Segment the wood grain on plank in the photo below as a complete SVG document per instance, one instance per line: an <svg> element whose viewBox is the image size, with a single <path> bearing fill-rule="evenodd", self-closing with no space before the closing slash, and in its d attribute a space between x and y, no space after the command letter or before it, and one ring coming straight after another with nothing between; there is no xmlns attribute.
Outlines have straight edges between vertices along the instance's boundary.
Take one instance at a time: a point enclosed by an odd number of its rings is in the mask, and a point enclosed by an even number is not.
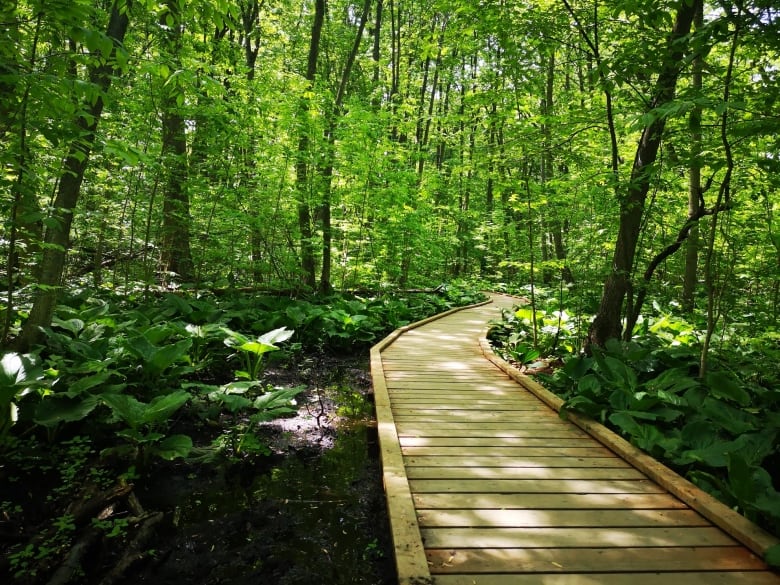
<svg viewBox="0 0 780 585"><path fill-rule="evenodd" d="M663 488L648 480L610 480L552 479L547 480L531 479L455 479L451 480L431 479L409 480L413 493L558 493L664 493Z"/></svg>
<svg viewBox="0 0 780 585"><path fill-rule="evenodd" d="M417 466L440 467L609 467L632 468L622 460L611 454L608 450L597 447L567 447L561 448L539 447L515 447L512 455L492 454L488 455L452 454L447 455L439 454L408 456L404 459L407 467Z"/></svg>
<svg viewBox="0 0 780 585"><path fill-rule="evenodd" d="M713 547L598 548L575 549L547 548L428 549L427 556L432 573L482 573L486 572L527 573L564 573L627 572L724 571L757 571L766 569L764 563L748 550L740 546ZM677 585L670 581L668 585Z"/></svg>
<svg viewBox="0 0 780 585"><path fill-rule="evenodd" d="M780 577L768 572L740 571L702 571L700 572L669 572L647 573L630 572L616 573L564 573L496 574L480 574L436 575L435 585L779 585Z"/></svg>
<svg viewBox="0 0 780 585"><path fill-rule="evenodd" d="M566 509L686 509L687 505L667 493L617 493L611 492L599 493L429 493L414 492L413 496L417 509L496 509L505 510L518 509L543 510Z"/></svg>
<svg viewBox="0 0 780 585"><path fill-rule="evenodd" d="M480 548L526 547L530 548L611 547L627 548L638 547L682 547L705 546L732 546L737 543L721 530L713 526L680 528L676 527L582 527L527 528L519 529L498 527L486 528L422 528L421 532L426 548L471 547L478 542Z"/></svg>
<svg viewBox="0 0 780 585"><path fill-rule="evenodd" d="M635 510L618 509L606 510L546 510L454 509L447 510L418 508L418 521L421 527L609 527L650 527L673 526L681 527L708 526L709 522L692 510L639 509Z"/></svg>

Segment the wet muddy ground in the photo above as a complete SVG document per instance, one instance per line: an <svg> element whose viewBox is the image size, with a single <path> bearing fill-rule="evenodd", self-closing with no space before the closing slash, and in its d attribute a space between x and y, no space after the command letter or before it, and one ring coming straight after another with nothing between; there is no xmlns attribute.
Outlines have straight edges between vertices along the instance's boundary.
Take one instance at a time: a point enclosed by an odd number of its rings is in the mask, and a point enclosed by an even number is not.
<svg viewBox="0 0 780 585"><path fill-rule="evenodd" d="M366 357L344 359L326 358L299 368L269 371L270 383L281 385L306 384L307 390L298 397L298 415L264 424L255 434L271 449L269 454L206 462L180 460L154 463L144 476L134 480L133 493L146 516L158 514L159 519L130 564L117 573L116 568L139 531L131 527L117 538L101 537L81 560L81 568L66 582L90 584L143 583L188 585L245 584L304 585L389 585L396 581L380 469ZM17 580L21 583L51 583L54 570Z"/></svg>
<svg viewBox="0 0 780 585"><path fill-rule="evenodd" d="M281 383L306 382L310 388L300 400L299 415L267 423L259 433L272 448L272 455L199 472L182 463L171 466L170 474L147 486L138 496L152 508L165 510L171 520L153 545L159 550L154 561L127 581L136 583L175 584L244 584L271 583L281 585L390 585L395 579L378 453L366 362L330 360L298 373L304 380L289 379L289 372L278 373Z"/></svg>

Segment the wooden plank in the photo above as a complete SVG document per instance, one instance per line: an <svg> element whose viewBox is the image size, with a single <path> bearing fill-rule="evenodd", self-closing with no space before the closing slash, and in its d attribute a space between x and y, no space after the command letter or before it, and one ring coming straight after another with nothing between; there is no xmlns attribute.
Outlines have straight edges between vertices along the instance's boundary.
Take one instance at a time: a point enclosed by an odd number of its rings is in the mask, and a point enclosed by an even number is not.
<svg viewBox="0 0 780 585"><path fill-rule="evenodd" d="M446 426L430 428L430 425L408 424L398 426L398 437L458 437L462 438L473 437L482 438L486 437L493 438L498 441L502 438L520 438L524 437L537 438L542 436L552 438L560 438L587 437L587 434L580 430L564 425L540 429L536 427L530 428L517 428L509 429L497 428L487 429L483 428L479 429L451 429Z"/></svg>
<svg viewBox="0 0 780 585"><path fill-rule="evenodd" d="M519 468L523 467L544 468L569 467L592 467L634 469L618 457L613 456L603 457L567 457L563 455L552 454L548 452L542 455L534 455L503 457L492 455L483 456L449 455L432 455L406 456L404 462L407 468L416 466L423 467L474 467L495 468L512 467ZM641 472L638 477L645 477Z"/></svg>
<svg viewBox="0 0 780 585"><path fill-rule="evenodd" d="M612 547L616 548L653 547L733 546L737 542L715 526L682 528L674 527L599 527L588 528L568 527L542 528L524 528L520 530L513 528L422 528L421 532L426 548L451 548L472 547L478 542L480 548L573 548Z"/></svg>
<svg viewBox="0 0 780 585"><path fill-rule="evenodd" d="M768 572L734 571L719 572L703 571L697 572L620 573L600 573L570 574L548 573L514 574L485 574L437 575L434 581L436 585L780 585L780 577Z"/></svg>
<svg viewBox="0 0 780 585"><path fill-rule="evenodd" d="M452 407L447 402L460 403L464 406L479 405L509 405L517 403L539 403L531 394L518 393L503 396L484 393L478 393L470 390L463 392L450 390L390 390L389 393L393 400L416 401L431 403L431 408L445 408Z"/></svg>
<svg viewBox="0 0 780 585"><path fill-rule="evenodd" d="M547 421L539 423L523 422L487 422L471 423L463 421L445 422L441 421L433 422L428 422L424 420L418 423L412 422L398 422L399 432L403 429L413 429L428 430L432 431L442 429L451 431L468 430L502 431L521 430L530 430L535 429L539 432L539 436L543 436L545 431L555 431L559 429L571 429L571 425L566 422L559 419L548 419Z"/></svg>
<svg viewBox="0 0 780 585"><path fill-rule="evenodd" d="M458 400L450 396L434 396L416 395L412 396L396 395L391 394L392 402L394 409L432 409L444 414L453 407L441 403L448 400ZM533 401L518 399L494 400L483 400L470 398L459 408L464 410L479 411L506 411L510 412L517 411L528 411L529 405L533 405Z"/></svg>
<svg viewBox="0 0 780 585"><path fill-rule="evenodd" d="M502 380L509 381L510 377L500 371L496 372L487 372L483 373L475 371L464 370L460 371L432 370L428 371L420 371L398 370L396 371L384 371L385 379L389 381L415 380L424 381L431 379L439 381L473 380L478 382L489 377L492 380Z"/></svg>
<svg viewBox="0 0 780 585"><path fill-rule="evenodd" d="M603 468L579 467L575 468L559 467L407 467L407 476L410 480L443 479L459 480L482 479L511 480L523 479L556 480L591 480L595 479L636 480L647 478L641 472L631 467L619 468Z"/></svg>
<svg viewBox="0 0 780 585"><path fill-rule="evenodd" d="M403 436L399 438L405 454L414 455L425 455L432 450L436 450L442 454L448 454L450 450L454 453L479 455L492 453L493 450L500 451L504 449L510 450L515 447L543 447L554 448L586 446L590 445L591 438L578 436L570 438L559 438L505 437L417 437Z"/></svg>
<svg viewBox="0 0 780 585"><path fill-rule="evenodd" d="M442 402L453 402L458 401L464 405L475 404L496 405L537 403L531 395L501 396L491 394L468 392L464 393L451 390L440 390L432 391L416 390L392 391L392 389L389 393L393 400L393 404L397 400L413 402L428 402L437 405L442 405Z"/></svg>
<svg viewBox="0 0 780 585"><path fill-rule="evenodd" d="M422 413L416 415L410 410L405 414L398 414L394 419L400 424L408 423L435 424L452 424L465 423L472 426L481 426L491 424L499 424L503 425L516 424L523 426L544 424L549 425L567 425L563 421L542 411L521 411L501 413L495 413L487 411L472 411L471 416L462 415L458 416L449 416L445 414L434 415Z"/></svg>
<svg viewBox="0 0 780 585"><path fill-rule="evenodd" d="M379 349L371 348L371 367L374 391L380 451L383 473L383 481L386 494L388 514L392 533L395 562L400 585L412 585L418 583L432 583L411 494L390 405L390 401L384 381Z"/></svg>
<svg viewBox="0 0 780 585"><path fill-rule="evenodd" d="M477 422L481 421L494 422L508 420L512 421L514 417L520 417L519 420L541 420L546 422L550 420L558 422L560 418L544 406L529 404L525 405L519 404L514 410L497 410L493 408L457 409L429 409L423 408L415 409L406 407L403 403L399 407L393 408L394 417L412 416L419 418L424 417L430 420L440 419L444 422L450 421L455 422L461 419Z"/></svg>
<svg viewBox="0 0 780 585"><path fill-rule="evenodd" d="M417 509L462 509L466 508L511 510L516 509L542 510L571 509L686 509L687 505L667 493L550 493L423 493L415 492L413 496Z"/></svg>
<svg viewBox="0 0 780 585"><path fill-rule="evenodd" d="M429 356L425 356L411 360L389 359L383 355L383 369L386 376L392 376L396 373L406 373L432 375L437 375L443 372L457 374L462 372L472 375L482 375L491 376L496 373L502 377L506 376L502 371L488 361L483 359L466 360L457 362L441 360L435 353Z"/></svg>
<svg viewBox="0 0 780 585"><path fill-rule="evenodd" d="M572 447L564 444L577 442L566 439L550 439L565 445L550 445L543 439L539 439L536 447L503 447L483 446L440 447L429 446L421 447L413 446L400 448L405 457L450 457L454 456L469 457L601 457L608 457L620 461L622 465L627 465L623 460L613 455L609 450L602 447ZM409 460L405 459L408 466Z"/></svg>
<svg viewBox="0 0 780 585"><path fill-rule="evenodd" d="M518 479L499 480L495 479L461 479L457 481L433 479L422 479L409 481L413 493L559 493L663 493L665 490L656 484L647 480L546 480L532 479L528 480Z"/></svg>
<svg viewBox="0 0 780 585"><path fill-rule="evenodd" d="M430 549L426 552L432 573L553 573L636 572L705 571L755 571L766 570L765 563L745 548L740 546L725 547L699 547L607 548L571 549L553 548L520 549L516 548L466 549Z"/></svg>
<svg viewBox="0 0 780 585"><path fill-rule="evenodd" d="M614 510L509 510L487 509L418 509L418 523L422 528L439 527L515 527L519 528L536 527L657 527L663 526L692 527L711 526L709 522L693 510Z"/></svg>
<svg viewBox="0 0 780 585"><path fill-rule="evenodd" d="M503 378L499 380L482 380L475 384L468 382L459 383L447 382L441 382L432 380L426 381L416 381L412 380L387 382L387 386L390 391L423 389L424 390L439 390L444 391L451 390L455 387L467 386L472 389L470 393L479 393L483 394L492 393L504 395L529 394L527 390L519 386L511 380Z"/></svg>

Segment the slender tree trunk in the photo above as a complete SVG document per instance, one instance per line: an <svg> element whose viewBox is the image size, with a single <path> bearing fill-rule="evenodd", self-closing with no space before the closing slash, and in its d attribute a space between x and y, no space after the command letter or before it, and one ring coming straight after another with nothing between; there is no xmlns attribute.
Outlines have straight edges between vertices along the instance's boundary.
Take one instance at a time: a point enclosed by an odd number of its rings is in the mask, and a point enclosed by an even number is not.
<svg viewBox="0 0 780 585"><path fill-rule="evenodd" d="M371 0L365 0L363 9L354 41L346 60L333 106L333 111L329 117L325 135L326 152L325 157L326 164L321 169L323 197L320 215L323 235L322 256L322 268L320 282L320 290L324 295L332 291L331 275L332 253L332 236L331 211L332 181L334 166L336 131L339 119L343 113L343 105L347 92L347 87L362 39L366 24L370 15Z"/></svg>
<svg viewBox="0 0 780 585"><path fill-rule="evenodd" d="M599 309L589 331L588 345L603 346L609 338L621 338L621 319L624 301L631 288L631 278L647 195L649 191L653 170L666 122L664 116L658 116L643 129L636 151L629 183L623 187L624 193L620 198L620 212L618 233L610 272L605 282ZM680 0L674 27L662 57L661 69L656 81L649 107L650 112L674 98L677 81L687 45L683 40L690 30L694 14L702 0L696 0L690 5L684 0ZM630 331L625 334L630 337Z"/></svg>
<svg viewBox="0 0 780 585"><path fill-rule="evenodd" d="M42 225L40 219L30 220L26 218L41 216L40 207L27 178L28 159L29 155L27 144L28 135L27 116L31 86L30 80L26 79L18 108L18 123L14 124L9 121L13 103L14 89L8 82L0 81L0 139L15 126L18 128L18 148L15 159L16 167L16 178L11 188L12 202L10 213L11 218L8 241L6 292L6 307L0 338L0 347L8 340L13 320L14 296L17 285L23 282L23 262L21 250L25 249L28 257L38 253L42 234ZM34 69L43 14L39 12L35 27L28 66L30 71ZM0 58L0 72L10 76L16 73L11 65L3 65ZM0 12L0 16L8 16L8 22L13 22L15 10L7 13ZM14 27L7 36L18 39L18 28ZM0 57L8 58L8 63L12 62L3 48Z"/></svg>
<svg viewBox="0 0 780 585"><path fill-rule="evenodd" d="M700 360L699 376L703 378L707 373L710 344L720 315L719 297L723 292L716 290L714 260L718 218L718 214L714 214L710 223L704 267L705 286L707 294L707 326L702 345ZM716 203L716 208L729 207L731 192L730 188L734 167L734 161L732 148L728 135L729 110L727 106L721 115L720 126L721 141L725 156L726 170L720 186ZM730 103L731 90L736 52L740 39L740 25L741 9L739 16L736 20L736 27L733 35L728 64L724 84L723 103L727 105Z"/></svg>
<svg viewBox="0 0 780 585"><path fill-rule="evenodd" d="M541 127L542 143L542 151L540 181L542 190L546 192L548 183L553 177L552 132L550 118L553 113L555 66L555 50L553 49L544 64L546 72L545 91L540 108L543 120ZM556 224L561 221L557 218L551 218L549 222L543 218L543 226L541 242L543 267L542 277L545 284L552 283L553 274L546 264L550 257L550 235L556 228Z"/></svg>
<svg viewBox="0 0 780 585"><path fill-rule="evenodd" d="M128 16L130 0L115 0L112 6L106 34L114 42L109 55L100 55L100 63L89 68L89 80L98 90L97 97L94 101L83 104L82 114L74 121L79 133L70 143L64 163L50 217L44 237L44 243L37 290L31 312L15 342L15 348L24 352L40 340L42 328L50 325L61 286L74 211L77 205L82 182L95 141L97 128L104 106L103 95L109 90L112 78L119 73L114 67L115 48L123 42L129 23ZM120 11L120 3L125 9Z"/></svg>
<svg viewBox="0 0 780 585"><path fill-rule="evenodd" d="M266 0L245 0L240 3L241 20L244 48L244 58L246 70L246 77L249 87L253 87L256 71L256 63L260 48L260 33L259 26L260 12ZM266 239L263 231L265 227L259 217L254 217L251 226L250 243L251 253L252 277L255 285L259 285L263 278L261 264ZM245 176L242 182L245 186L244 191L251 196L257 188L257 165L258 155L256 133L250 129L247 138L247 145L243 158L243 167L240 172Z"/></svg>
<svg viewBox="0 0 780 585"><path fill-rule="evenodd" d="M167 280L170 274L176 274L181 281L188 282L193 279L194 269L190 241L191 224L189 194L187 188L188 174L187 148L184 116L180 113L184 95L183 89L175 81L165 84L161 101L162 113L162 139L161 154L165 176L163 192L163 213L161 237L161 268L163 272L163 281ZM180 70L180 58L182 35L182 17L180 0L167 0L161 15L164 53L173 63L172 72Z"/></svg>
<svg viewBox="0 0 780 585"><path fill-rule="evenodd" d="M689 123L691 131L691 161L689 171L689 187L688 200L689 216L693 217L699 214L702 200L701 181L701 162L700 158L702 139L702 109L700 105L694 105L689 118ZM694 224L687 239L682 300L683 310L690 314L694 309L694 297L698 282L699 228ZM697 95L702 89L704 60L700 54L693 59L692 90ZM694 26L696 30L702 29L703 23L703 6L699 5L694 18Z"/></svg>
<svg viewBox="0 0 780 585"><path fill-rule="evenodd" d="M309 100L303 97L299 106L300 132L296 164L296 180L298 223L300 234L300 250L303 284L313 290L316 286L316 273L311 206L309 202L312 189L309 183L309 158L311 146L308 118ZM305 77L311 87L315 81L320 47L320 40L323 27L326 9L326 0L315 0L315 13L312 25L306 73Z"/></svg>

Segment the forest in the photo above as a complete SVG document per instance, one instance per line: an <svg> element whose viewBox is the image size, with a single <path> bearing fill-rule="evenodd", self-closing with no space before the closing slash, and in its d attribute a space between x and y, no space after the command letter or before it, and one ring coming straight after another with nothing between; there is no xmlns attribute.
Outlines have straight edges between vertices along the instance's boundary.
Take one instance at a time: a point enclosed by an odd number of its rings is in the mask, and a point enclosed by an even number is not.
<svg viewBox="0 0 780 585"><path fill-rule="evenodd" d="M365 375L368 348L394 329L431 314L480 300L482 290L505 291L523 297L490 334L498 351L566 399L566 407L604 423L774 534L780 534L780 230L773 215L780 210L780 11L771 0L128 0L4 0L0 8L0 571L21 583L165 582L153 535L171 520L143 507L137 495L155 479L264 465L289 447L260 429L307 406L310 419L344 418L371 426ZM369 567L348 581L336 569L328 583L386 583L382 538L369 534L345 564ZM311 577L287 571L293 560L240 569L246 579L254 571L280 583L311 583ZM780 549L766 559L780 567Z"/></svg>

